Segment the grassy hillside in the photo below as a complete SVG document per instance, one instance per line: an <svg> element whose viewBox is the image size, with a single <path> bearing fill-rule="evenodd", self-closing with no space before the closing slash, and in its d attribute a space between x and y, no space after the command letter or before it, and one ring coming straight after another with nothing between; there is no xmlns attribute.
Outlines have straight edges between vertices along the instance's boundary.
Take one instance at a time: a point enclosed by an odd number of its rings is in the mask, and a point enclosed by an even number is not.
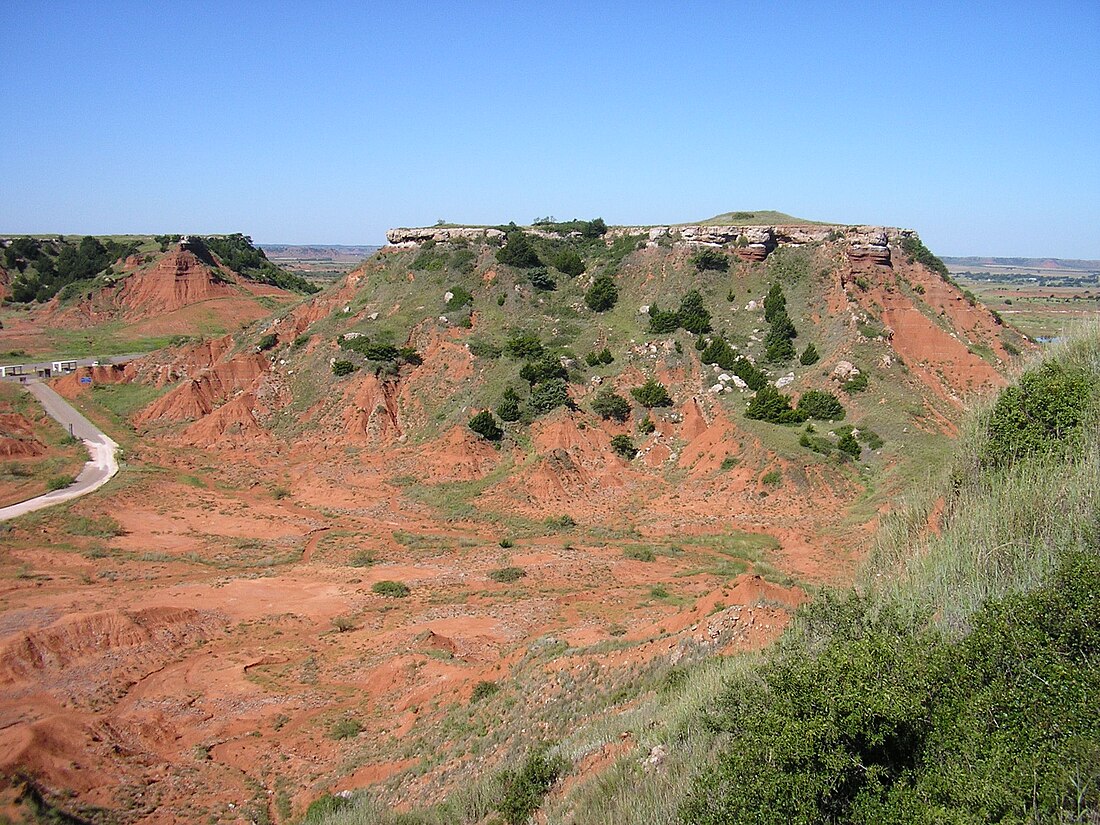
<svg viewBox="0 0 1100 825"><path fill-rule="evenodd" d="M540 821L590 823L1095 821L1100 812L1100 560L1100 330L1092 328L1035 363L1009 388L970 417L954 459L941 476L909 491L908 502L886 519L858 588L823 592L764 657L733 657L665 668L636 704L548 747L532 737L528 757L431 809L394 814L367 796L320 799L308 820L341 825L364 823L473 823L495 816L519 823L541 806ZM625 743L611 764L593 772L587 756L614 742Z"/></svg>
<svg viewBox="0 0 1100 825"><path fill-rule="evenodd" d="M695 222L691 225L725 225L758 226L799 224L820 225L835 225L831 222L814 221L796 217L780 212L772 210L756 210L752 211L734 211L720 214L705 220Z"/></svg>

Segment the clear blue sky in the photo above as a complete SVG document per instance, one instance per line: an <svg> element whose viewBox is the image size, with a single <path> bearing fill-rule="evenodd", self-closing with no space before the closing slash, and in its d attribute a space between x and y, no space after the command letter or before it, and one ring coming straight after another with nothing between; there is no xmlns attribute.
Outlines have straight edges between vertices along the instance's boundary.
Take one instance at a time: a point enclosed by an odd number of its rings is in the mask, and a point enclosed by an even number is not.
<svg viewBox="0 0 1100 825"><path fill-rule="evenodd" d="M0 95L7 113L0 134L0 233L246 232L261 242L379 243L389 226L430 224L439 219L477 223L602 216L611 224L683 222L730 210L771 208L814 219L916 227L933 250L946 255L977 254L1100 258L1100 2L992 3L500 3L54 2L7 0L0 4Z"/></svg>

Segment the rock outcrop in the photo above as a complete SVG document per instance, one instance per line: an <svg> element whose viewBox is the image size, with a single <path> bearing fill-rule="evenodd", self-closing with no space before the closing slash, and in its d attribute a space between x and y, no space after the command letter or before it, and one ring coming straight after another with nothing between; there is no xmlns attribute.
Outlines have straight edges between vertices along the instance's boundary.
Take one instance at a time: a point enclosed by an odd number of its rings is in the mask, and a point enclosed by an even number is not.
<svg viewBox="0 0 1100 825"><path fill-rule="evenodd" d="M915 234L913 230L879 226L802 224L750 226L742 225L699 225L634 226L611 227L604 237L609 241L625 236L638 235L647 237L649 245L730 246L738 257L748 261L762 261L780 246L800 246L830 242L842 245L853 262L865 262L887 266L891 265L890 247ZM482 227L425 227L389 229L387 239L392 246L414 247L427 242L447 242L459 239L482 242L505 235L502 230ZM539 230L529 229L530 234L547 235Z"/></svg>

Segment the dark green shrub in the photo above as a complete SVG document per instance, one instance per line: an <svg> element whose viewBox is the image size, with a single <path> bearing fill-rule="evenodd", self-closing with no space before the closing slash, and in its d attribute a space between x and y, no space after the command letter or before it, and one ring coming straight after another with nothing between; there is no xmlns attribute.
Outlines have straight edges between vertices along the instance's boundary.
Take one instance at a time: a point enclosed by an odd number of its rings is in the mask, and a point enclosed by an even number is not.
<svg viewBox="0 0 1100 825"><path fill-rule="evenodd" d="M496 411L497 415L502 421L509 422L518 421L521 417L520 398L513 388L510 386L505 388L501 401Z"/></svg>
<svg viewBox="0 0 1100 825"><path fill-rule="evenodd" d="M808 418L819 420L840 421L845 417L845 410L835 395L831 393L817 390L809 390L802 395L797 405L797 409Z"/></svg>
<svg viewBox="0 0 1100 825"><path fill-rule="evenodd" d="M740 459L738 457L730 455L725 455L719 469L720 472L726 472L732 469L740 463Z"/></svg>
<svg viewBox="0 0 1100 825"><path fill-rule="evenodd" d="M502 294L498 295L497 300L497 306L503 306L506 302L507 298L506 294Z"/></svg>
<svg viewBox="0 0 1100 825"><path fill-rule="evenodd" d="M820 454L827 455L831 454L833 447L832 443L826 438L808 433L804 433L800 436L799 443L800 445Z"/></svg>
<svg viewBox="0 0 1100 825"><path fill-rule="evenodd" d="M624 550L624 556L630 559L645 562L655 562L656 556L651 547L629 547Z"/></svg>
<svg viewBox="0 0 1100 825"><path fill-rule="evenodd" d="M716 336L703 349L700 357L702 362L706 364L714 364L725 370L733 370L739 356L722 337Z"/></svg>
<svg viewBox="0 0 1100 825"><path fill-rule="evenodd" d="M872 450L880 450L884 445L884 440L875 432L869 429L864 428L860 428L856 436L859 442Z"/></svg>
<svg viewBox="0 0 1100 825"><path fill-rule="evenodd" d="M599 354L594 350L588 352L585 357L585 361L588 366L595 367L600 366Z"/></svg>
<svg viewBox="0 0 1100 825"><path fill-rule="evenodd" d="M654 378L649 378L642 386L630 389L631 394L637 402L647 409L657 407L667 407L672 406L672 400L666 388Z"/></svg>
<svg viewBox="0 0 1100 825"><path fill-rule="evenodd" d="M496 422L491 412L484 410L473 416L468 423L469 428L477 434L490 441L499 441L503 436L503 431Z"/></svg>
<svg viewBox="0 0 1100 825"><path fill-rule="evenodd" d="M493 570L488 575L491 580L501 583L509 583L517 581L527 575L524 569L517 567L511 566Z"/></svg>
<svg viewBox="0 0 1100 825"><path fill-rule="evenodd" d="M567 371L558 357L550 354L546 354L537 360L529 361L521 368L520 377L532 384L538 383L553 378L567 379Z"/></svg>
<svg viewBox="0 0 1100 825"><path fill-rule="evenodd" d="M647 414L637 425L638 432L644 435L652 434L655 430L655 424Z"/></svg>
<svg viewBox="0 0 1100 825"><path fill-rule="evenodd" d="M447 310L454 311L473 303L473 296L468 290L461 286L453 286L449 291L453 295L445 304Z"/></svg>
<svg viewBox="0 0 1100 825"><path fill-rule="evenodd" d="M549 517L545 520L545 524L550 527L560 529L566 529L575 527L577 523L571 515L565 514L558 517Z"/></svg>
<svg viewBox="0 0 1100 825"><path fill-rule="evenodd" d="M470 697L470 704L474 704L490 697L499 691L500 687L497 683L492 681L483 680L476 683Z"/></svg>
<svg viewBox="0 0 1100 825"><path fill-rule="evenodd" d="M539 807L543 798L560 776L568 767L568 763L561 757L549 758L544 748L528 756L522 768L517 771L505 771L501 773L502 797L496 809L509 825L524 825Z"/></svg>
<svg viewBox="0 0 1100 825"><path fill-rule="evenodd" d="M584 261L576 251L571 249L563 249L552 259L552 265L561 272L566 275L573 277L583 274L586 268Z"/></svg>
<svg viewBox="0 0 1100 825"><path fill-rule="evenodd" d="M767 486L776 487L782 482L782 474L780 470L776 469L765 473L761 478L761 483Z"/></svg>
<svg viewBox="0 0 1100 825"><path fill-rule="evenodd" d="M371 589L375 594L393 598L403 598L409 596L411 591L408 586L401 582L389 580L381 580L373 584Z"/></svg>
<svg viewBox="0 0 1100 825"><path fill-rule="evenodd" d="M352 362L347 360L335 360L332 364L332 371L335 376L345 376L353 372L357 369L356 365Z"/></svg>
<svg viewBox="0 0 1100 825"><path fill-rule="evenodd" d="M804 415L791 406L790 397L779 392L774 386L766 384L757 391L746 409L746 417L751 419L783 424L792 423L801 423L806 420Z"/></svg>
<svg viewBox="0 0 1100 825"><path fill-rule="evenodd" d="M261 352L267 351L273 349L278 343L278 337L276 333L267 333L259 339L256 345L258 351Z"/></svg>
<svg viewBox="0 0 1100 825"><path fill-rule="evenodd" d="M672 311L662 311L655 305L651 305L648 312L649 318L649 324L648 331L653 334L664 334L675 332L680 326L680 317L678 312Z"/></svg>
<svg viewBox="0 0 1100 825"><path fill-rule="evenodd" d="M1056 363L1048 363L1022 375L1017 385L1003 389L990 413L986 426L987 440L983 453L984 460L992 464L1006 466L1023 457L1073 446L1078 440L1082 427L1094 403L1095 390L1085 373L1067 369Z"/></svg>
<svg viewBox="0 0 1100 825"><path fill-rule="evenodd" d="M515 229L507 233L504 246L497 251L496 258L501 263L519 268L531 268L540 266L541 262L529 239L521 230Z"/></svg>
<svg viewBox="0 0 1100 825"><path fill-rule="evenodd" d="M75 483L75 478L72 476L53 476L48 479L46 485L48 491L55 491L63 489Z"/></svg>
<svg viewBox="0 0 1100 825"><path fill-rule="evenodd" d="M786 299L780 284L777 280L771 287L763 302L765 313L765 320L771 324L780 313L786 314Z"/></svg>
<svg viewBox="0 0 1100 825"><path fill-rule="evenodd" d="M730 265L730 261L729 257L718 250L713 248L704 248L690 257L689 261L699 272L710 271L728 271Z"/></svg>
<svg viewBox="0 0 1100 825"><path fill-rule="evenodd" d="M817 363L820 359L819 353L813 343L809 343L799 358L800 364L808 366Z"/></svg>
<svg viewBox="0 0 1100 825"><path fill-rule="evenodd" d="M495 359L500 357L503 353L504 348L491 341L475 339L469 341L468 347L472 355L479 357L490 358Z"/></svg>
<svg viewBox="0 0 1100 825"><path fill-rule="evenodd" d="M544 349L536 333L524 332L515 332L510 335L505 345L504 351L512 358L533 360L543 356Z"/></svg>
<svg viewBox="0 0 1100 825"><path fill-rule="evenodd" d="M513 540L507 537L503 537L498 543L500 547L506 549L510 548L514 546Z"/></svg>
<svg viewBox="0 0 1100 825"><path fill-rule="evenodd" d="M756 391L767 385L767 379L766 375L744 356L739 356L735 361L732 367L731 371L745 382L749 389Z"/></svg>
<svg viewBox="0 0 1100 825"><path fill-rule="evenodd" d="M785 310L779 310L773 317L770 328L764 339L765 351L765 358L771 362L784 362L793 358L796 354L792 341L797 335L797 331Z"/></svg>
<svg viewBox="0 0 1100 825"><path fill-rule="evenodd" d="M595 312L602 312L612 309L618 301L618 290L614 280L606 275L601 275L595 279L591 286L587 291L584 298L586 305Z"/></svg>
<svg viewBox="0 0 1100 825"><path fill-rule="evenodd" d="M552 291L556 289L557 284L554 278L550 276L545 267L533 267L528 270L528 279L533 287L537 290L542 291Z"/></svg>
<svg viewBox="0 0 1100 825"><path fill-rule="evenodd" d="M530 405L533 410L539 414L547 413L558 407L564 406L571 407L572 403L565 380L558 378L550 378L534 386L531 394Z"/></svg>
<svg viewBox="0 0 1100 825"><path fill-rule="evenodd" d="M608 365L614 362L614 357L609 348L606 347L599 352L599 362L603 365Z"/></svg>
<svg viewBox="0 0 1100 825"><path fill-rule="evenodd" d="M638 450L629 436L620 434L612 437L610 444L614 452L628 460L632 460L637 454Z"/></svg>
<svg viewBox="0 0 1100 825"><path fill-rule="evenodd" d="M861 453L861 448L858 442L849 429L841 433L839 437L836 445L838 449L854 458L859 458Z"/></svg>
<svg viewBox="0 0 1100 825"><path fill-rule="evenodd" d="M691 290L682 299L678 314L679 324L687 331L697 335L711 331L711 315L704 305L702 297L698 290Z"/></svg>
<svg viewBox="0 0 1100 825"><path fill-rule="evenodd" d="M627 400L613 391L605 388L599 391L592 402L592 411L605 420L612 419L621 422L625 422L631 414L631 406Z"/></svg>

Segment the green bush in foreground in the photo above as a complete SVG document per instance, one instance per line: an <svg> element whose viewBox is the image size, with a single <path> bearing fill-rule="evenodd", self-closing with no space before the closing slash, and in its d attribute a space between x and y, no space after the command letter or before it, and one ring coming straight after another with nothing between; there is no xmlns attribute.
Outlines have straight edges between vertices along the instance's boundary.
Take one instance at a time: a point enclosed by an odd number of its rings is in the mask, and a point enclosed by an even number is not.
<svg viewBox="0 0 1100 825"><path fill-rule="evenodd" d="M519 771L503 771L500 777L503 788L502 798L497 807L498 811L509 825L523 825L539 807L543 798L569 765L562 757L549 757L544 749L529 755Z"/></svg>
<svg viewBox="0 0 1100 825"><path fill-rule="evenodd" d="M988 438L984 452L984 459L995 465L1006 465L1021 457L1060 448L1073 447L1079 439L1081 427L1092 404L1095 389L1085 372L1050 363L1022 374L1017 386L1009 387L1002 392L990 413L987 426Z"/></svg>
<svg viewBox="0 0 1100 825"><path fill-rule="evenodd" d="M809 390L800 397L796 409L808 418L817 420L834 421L841 421L845 416L845 410L835 395L831 393L817 390Z"/></svg>
<svg viewBox="0 0 1100 825"><path fill-rule="evenodd" d="M789 396L781 393L773 386L766 384L757 391L747 407L745 414L747 418L780 424L801 423L806 420L806 415L792 407Z"/></svg>
<svg viewBox="0 0 1100 825"><path fill-rule="evenodd" d="M613 279L607 276L598 276L585 294L585 304L592 310L596 312L602 312L612 309L618 301L618 289Z"/></svg>
<svg viewBox="0 0 1100 825"><path fill-rule="evenodd" d="M891 609L874 611L861 596L823 598L806 612L803 623L831 635L816 656L796 647L779 650L754 688L726 692L711 723L735 737L713 768L703 771L682 811L682 820L703 825L731 822L851 822L866 823L1036 821L1074 821L1079 809L1097 811L1100 801L1100 679L1100 546L1067 557L1051 582L1031 593L988 603L975 617L974 630L958 642L947 641L921 623L907 621Z"/></svg>
<svg viewBox="0 0 1100 825"><path fill-rule="evenodd" d="M629 436L620 434L612 437L610 444L612 450L622 457L628 460L632 460L638 454L638 448L634 445L633 441Z"/></svg>
<svg viewBox="0 0 1100 825"><path fill-rule="evenodd" d="M627 400L613 391L605 388L598 392L591 405L594 413L606 420L613 419L620 422L625 422L631 414L631 406Z"/></svg>

